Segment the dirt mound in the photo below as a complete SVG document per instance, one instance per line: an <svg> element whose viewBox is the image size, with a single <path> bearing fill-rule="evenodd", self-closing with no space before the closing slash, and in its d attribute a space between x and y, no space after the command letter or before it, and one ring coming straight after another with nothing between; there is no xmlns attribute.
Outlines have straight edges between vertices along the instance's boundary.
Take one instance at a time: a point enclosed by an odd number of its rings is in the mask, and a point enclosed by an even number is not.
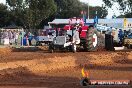
<svg viewBox="0 0 132 88"><path fill-rule="evenodd" d="M75 58L71 56L66 56L68 57L65 57L61 58L63 57L58 57L50 58L43 60L43 59L36 62L37 63L31 66L28 66L28 69L29 67L31 71L35 73L37 72L38 73L45 73L53 71L59 69L64 69L70 67L75 67L76 66L75 59Z"/></svg>
<svg viewBox="0 0 132 88"><path fill-rule="evenodd" d="M19 60L22 58L18 58L20 59L16 61L13 60L8 62L6 59L7 62L5 63L0 63L0 68L1 66L0 70L7 69L9 68L14 69L20 67L25 67L31 71L33 73L39 74L40 73L45 73L60 69L70 68L71 67L75 67L76 65L75 60L76 60L75 58L71 56L59 57L56 56L52 58L46 58L41 55L37 57L36 56L35 54L32 58L31 60L30 57L31 55L29 54L25 60L23 59L24 60ZM12 59L13 59L13 58L9 58ZM17 57L13 57L15 58Z"/></svg>
<svg viewBox="0 0 132 88"><path fill-rule="evenodd" d="M117 62L119 64L125 63L132 62L132 52L116 52L112 53L102 54L101 53L97 55L95 54L91 54L89 55L91 59L90 58L90 62L91 64L104 65L111 65L115 64L116 66Z"/></svg>
<svg viewBox="0 0 132 88"><path fill-rule="evenodd" d="M116 53L107 53L107 54L99 52L101 53L97 54L96 55L96 51L95 54L89 54L86 59L86 60L90 61L87 63L92 64L105 65L112 65L110 64L114 63L113 58L120 56Z"/></svg>
<svg viewBox="0 0 132 88"><path fill-rule="evenodd" d="M128 59L132 60L132 51L128 53Z"/></svg>
<svg viewBox="0 0 132 88"><path fill-rule="evenodd" d="M12 51L12 49L10 48L0 48L0 55L6 55L11 53Z"/></svg>

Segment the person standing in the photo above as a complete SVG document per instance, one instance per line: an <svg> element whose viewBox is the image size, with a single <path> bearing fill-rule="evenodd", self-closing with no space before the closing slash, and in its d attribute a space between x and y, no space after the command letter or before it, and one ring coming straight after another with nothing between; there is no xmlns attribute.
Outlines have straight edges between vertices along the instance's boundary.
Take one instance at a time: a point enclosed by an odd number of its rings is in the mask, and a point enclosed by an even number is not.
<svg viewBox="0 0 132 88"><path fill-rule="evenodd" d="M23 46L23 42L24 36L26 33L23 31L21 31L20 34L21 46Z"/></svg>
<svg viewBox="0 0 132 88"><path fill-rule="evenodd" d="M15 44L16 33L15 29L12 33L13 35L13 39L12 43Z"/></svg>
<svg viewBox="0 0 132 88"><path fill-rule="evenodd" d="M7 31L5 29L3 32L3 36L2 37L4 40L4 45L8 45L9 43L9 36Z"/></svg>
<svg viewBox="0 0 132 88"><path fill-rule="evenodd" d="M72 31L72 51L75 52L77 51L77 46L76 45L80 43L80 41L78 29L78 24L76 25L75 26Z"/></svg>
<svg viewBox="0 0 132 88"><path fill-rule="evenodd" d="M119 29L118 38L119 36L119 44L122 45L123 41L124 34L123 33L122 29Z"/></svg>
<svg viewBox="0 0 132 88"><path fill-rule="evenodd" d="M8 32L9 38L9 42L11 46L13 42L13 33L10 29Z"/></svg>
<svg viewBox="0 0 132 88"><path fill-rule="evenodd" d="M18 43L18 39L19 35L18 31L14 31L13 33L15 45L19 44Z"/></svg>
<svg viewBox="0 0 132 88"><path fill-rule="evenodd" d="M31 45L32 36L30 32L28 32L28 39L30 47L32 44Z"/></svg>

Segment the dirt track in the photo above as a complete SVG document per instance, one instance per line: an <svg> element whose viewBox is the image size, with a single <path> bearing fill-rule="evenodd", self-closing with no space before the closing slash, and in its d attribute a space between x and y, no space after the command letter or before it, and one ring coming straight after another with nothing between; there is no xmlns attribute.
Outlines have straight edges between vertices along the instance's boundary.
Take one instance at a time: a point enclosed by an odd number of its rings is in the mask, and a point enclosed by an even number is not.
<svg viewBox="0 0 132 88"><path fill-rule="evenodd" d="M13 50L9 49L5 48L7 49L0 49L0 88L19 88L18 86L20 86L20 88L47 88L80 88L80 79L82 78L81 73L82 66L83 67L85 67L85 71L89 72L90 78L93 79L103 79L107 80L112 79L125 79L132 80L132 51L126 52L110 52L106 51L100 52L102 51L96 52L82 52L72 53L68 52L64 53L59 52L51 54L41 50L27 50L24 52L25 50ZM124 88L132 88L129 86L125 87L123 87ZM115 87L114 88L119 88L123 88L122 87ZM98 88L103 88L101 87L95 87ZM103 87L104 88L108 88L110 87ZM109 88L113 88L113 87L111 87Z"/></svg>

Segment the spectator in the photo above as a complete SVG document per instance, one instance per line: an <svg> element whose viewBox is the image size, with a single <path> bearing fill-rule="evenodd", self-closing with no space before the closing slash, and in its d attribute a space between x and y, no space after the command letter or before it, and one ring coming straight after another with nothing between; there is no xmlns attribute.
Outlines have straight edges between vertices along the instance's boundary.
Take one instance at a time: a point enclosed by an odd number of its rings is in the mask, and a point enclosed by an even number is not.
<svg viewBox="0 0 132 88"><path fill-rule="evenodd" d="M19 35L21 40L21 46L23 46L23 42L24 36L26 33L23 31L21 31Z"/></svg>
<svg viewBox="0 0 132 88"><path fill-rule="evenodd" d="M13 42L13 33L10 29L8 32L9 38L9 42L11 46Z"/></svg>
<svg viewBox="0 0 132 88"><path fill-rule="evenodd" d="M16 33L15 29L12 33L13 35L13 45L15 43Z"/></svg>
<svg viewBox="0 0 132 88"><path fill-rule="evenodd" d="M28 38L29 44L31 47L32 43L31 45L32 35L29 31L28 34Z"/></svg>
<svg viewBox="0 0 132 88"><path fill-rule="evenodd" d="M17 46L18 42L18 38L19 34L18 31L14 31L13 33L15 45L16 44Z"/></svg>
<svg viewBox="0 0 132 88"><path fill-rule="evenodd" d="M3 38L4 39L4 43L5 45L9 44L9 37L8 32L4 30L3 33L2 39Z"/></svg>
<svg viewBox="0 0 132 88"><path fill-rule="evenodd" d="M124 37L122 29L119 29L118 38L119 36L119 42L122 46L123 39L123 35Z"/></svg>

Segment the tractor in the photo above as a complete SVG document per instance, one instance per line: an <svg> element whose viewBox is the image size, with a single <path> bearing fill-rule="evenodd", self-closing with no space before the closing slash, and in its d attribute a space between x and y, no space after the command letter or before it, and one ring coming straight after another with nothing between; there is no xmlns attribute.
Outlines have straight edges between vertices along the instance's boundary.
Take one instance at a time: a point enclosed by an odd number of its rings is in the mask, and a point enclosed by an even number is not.
<svg viewBox="0 0 132 88"><path fill-rule="evenodd" d="M72 18L70 19L69 20L69 25L65 25L62 29L60 28L56 28L56 37L54 37L53 41L49 46L49 50L52 52L56 50L67 50L75 52L79 49L83 48L83 50L88 51L95 51L97 48L98 37L97 36L98 34L94 28L94 26L90 25L91 26L84 25L84 23L83 19L79 18Z"/></svg>
<svg viewBox="0 0 132 88"><path fill-rule="evenodd" d="M114 40L114 46L119 47L125 46L127 49L132 49L132 30L131 29L129 30L120 29L118 30L114 30L114 36L113 34Z"/></svg>
<svg viewBox="0 0 132 88"><path fill-rule="evenodd" d="M124 41L124 47L125 45L128 49L132 49L132 32L130 31L129 30L126 34L124 31L124 39L123 43Z"/></svg>

